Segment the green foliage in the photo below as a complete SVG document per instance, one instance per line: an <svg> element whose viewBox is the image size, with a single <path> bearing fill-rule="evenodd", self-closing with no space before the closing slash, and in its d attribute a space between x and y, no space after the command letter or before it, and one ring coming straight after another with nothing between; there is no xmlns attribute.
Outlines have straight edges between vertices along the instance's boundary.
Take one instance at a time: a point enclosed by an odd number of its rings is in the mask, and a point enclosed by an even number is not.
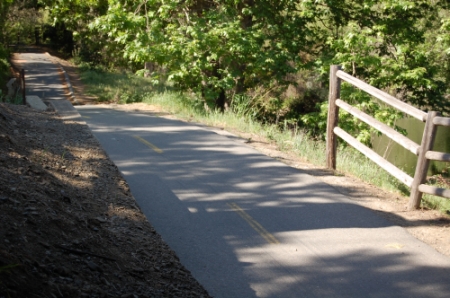
<svg viewBox="0 0 450 298"><path fill-rule="evenodd" d="M238 117L254 119L259 113L259 109L256 105L254 98L251 98L247 95L241 94L239 95L235 95L232 99L231 103L230 104L230 109L232 113Z"/></svg>
<svg viewBox="0 0 450 298"><path fill-rule="evenodd" d="M352 105L362 111L380 121L394 128L402 134L406 134L405 130L396 125L396 121L403 118L403 114L396 110L380 103L374 98L362 91L353 87L347 83L343 83L341 87L341 99ZM379 132L368 125L342 110L339 110L339 127L340 127L356 137L360 142L369 146L371 145L371 136L374 134L379 134ZM323 102L318 105L319 111L301 116L302 125L308 130L310 135L325 140L325 134L327 122L328 106L328 102Z"/></svg>
<svg viewBox="0 0 450 298"><path fill-rule="evenodd" d="M156 84L152 84L152 78L146 78L127 72L109 71L105 68L92 66L91 64L84 63L79 67L82 71L81 76L82 81L88 86L88 92L97 97L99 101L106 102L124 103L141 102L152 92L165 90L167 87Z"/></svg>
<svg viewBox="0 0 450 298"><path fill-rule="evenodd" d="M329 64L341 64L345 70L374 86L387 91L405 101L424 109L431 109L446 112L450 112L450 106L444 98L447 86L442 78L442 66L433 62L435 54L433 54L435 46L427 42L427 32L439 16L440 5L432 5L429 0L408 1L384 0L379 2L369 1L344 1L341 5L347 11L342 15L337 15L342 11L337 7L328 7L331 17L325 18L324 26L318 21L316 32L322 32L323 51L328 54L319 56L318 65L322 68L322 72L327 72ZM326 16L323 6L316 14L317 18ZM336 28L334 32L325 28Z"/></svg>
<svg viewBox="0 0 450 298"><path fill-rule="evenodd" d="M23 101L22 97L18 95L16 95L12 97L5 97L4 100L6 103L17 105L22 105ZM0 97L1 99L1 95L0 93Z"/></svg>
<svg viewBox="0 0 450 298"><path fill-rule="evenodd" d="M10 65L8 60L9 58L9 53L5 48L0 45L0 85L1 83L0 92L0 102L2 99L2 89L6 87L7 81L10 75L10 71L9 69Z"/></svg>
<svg viewBox="0 0 450 298"><path fill-rule="evenodd" d="M219 97L224 97L230 92L240 94L256 85L285 84L284 78L287 73L295 72L296 68L286 62L297 60L297 55L305 43L305 39L293 29L306 30L304 18L298 17L296 1L285 1L278 3L262 1L243 1L237 5L234 1L213 1L209 2L191 1L180 5L179 1L154 1L129 7L119 2L110 5L107 14L92 22L90 28L108 35L110 44L122 45L124 57L136 62L152 61L164 66L169 72L168 79L184 90L191 90L201 95L208 104L216 104Z"/></svg>
<svg viewBox="0 0 450 298"><path fill-rule="evenodd" d="M326 89L330 64L340 64L345 71L388 93L425 110L435 110L450 113L450 105L446 97L450 92L450 14L448 1L414 0L350 0L336 1L332 0L272 1L259 0L229 1L176 0L128 1L123 0L81 1L42 0L55 23L64 23L66 29L72 30L77 46L75 51L77 60L103 65L107 68L118 67L142 74L146 71L139 70L146 61L158 66L149 82L158 85L167 78L174 87L197 95L209 110L229 108L242 115L252 115L264 123L301 125L316 137L323 137L326 124ZM393 127L400 114L386 107L377 105L366 95L349 87L343 87L343 97L354 105ZM342 112L340 124L364 143L369 143L372 132L365 124ZM140 101L140 92L131 90L112 96L118 102ZM309 73L316 83L313 88L305 87L311 78L297 76L303 73ZM293 96L288 94L289 87L300 90Z"/></svg>
<svg viewBox="0 0 450 298"><path fill-rule="evenodd" d="M38 1L32 0L2 0L0 4L0 42L6 46L12 43L35 43L35 28L42 24L42 11L40 11Z"/></svg>
<svg viewBox="0 0 450 298"><path fill-rule="evenodd" d="M3 0L1 1L0 2L0 41L1 43L5 43L5 34L7 34L6 30L8 29L5 25L11 4L13 3L13 0Z"/></svg>

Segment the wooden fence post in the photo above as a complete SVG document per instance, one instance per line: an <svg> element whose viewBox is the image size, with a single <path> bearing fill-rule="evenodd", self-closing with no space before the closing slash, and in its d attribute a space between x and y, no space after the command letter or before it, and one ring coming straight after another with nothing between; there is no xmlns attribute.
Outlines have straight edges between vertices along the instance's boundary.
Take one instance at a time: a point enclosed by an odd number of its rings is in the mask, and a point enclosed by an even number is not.
<svg viewBox="0 0 450 298"><path fill-rule="evenodd" d="M330 68L329 98L329 102L327 124L326 154L327 162L327 167L330 169L336 169L336 163L337 141L337 137L334 133L334 129L338 124L339 107L336 105L336 101L340 96L340 91L341 79L337 77L337 71L341 69L341 67L333 64Z"/></svg>
<svg viewBox="0 0 450 298"><path fill-rule="evenodd" d="M436 134L437 126L433 124L433 119L437 116L439 116L439 113L433 111L428 113L425 127L423 135L419 154L414 177L413 182L411 187L411 191L410 198L408 206L408 210L414 210L420 207L421 200L423 193L419 191L419 185L424 183L426 180L430 160L425 157L427 151L432 150Z"/></svg>
<svg viewBox="0 0 450 298"><path fill-rule="evenodd" d="M21 78L22 90L22 104L25 105L26 105L26 98L25 75L25 71L23 68L20 73Z"/></svg>

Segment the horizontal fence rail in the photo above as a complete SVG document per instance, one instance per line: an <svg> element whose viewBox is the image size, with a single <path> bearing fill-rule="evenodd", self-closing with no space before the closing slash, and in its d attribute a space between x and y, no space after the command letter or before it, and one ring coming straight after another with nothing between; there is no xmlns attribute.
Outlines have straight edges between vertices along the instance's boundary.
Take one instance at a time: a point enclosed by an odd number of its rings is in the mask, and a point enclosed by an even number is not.
<svg viewBox="0 0 450 298"><path fill-rule="evenodd" d="M450 153L432 151L437 130L437 126L450 126L450 118L446 117L442 117L436 112L430 112L426 113L340 70L340 66L332 65L330 71L330 81L329 104L327 127L327 166L332 169L336 169L336 159L337 141L335 135L341 138L404 184L411 188L411 193L408 208L410 210L417 209L420 205L420 203L423 193L450 198L450 190L427 185L425 183L430 160L445 161L450 161ZM340 93L341 79L364 91L396 109L421 121L426 122L421 144L416 143L387 125L340 99ZM362 121L374 128L417 156L418 160L414 177L410 176L353 137L338 126L339 118L339 109L342 109L361 121Z"/></svg>
<svg viewBox="0 0 450 298"><path fill-rule="evenodd" d="M412 187L413 178L408 175L399 169L394 165L383 158L368 147L359 142L356 138L353 137L342 129L338 127L334 127L334 133L340 137L371 160L384 169L390 173L399 180L405 184L409 187Z"/></svg>
<svg viewBox="0 0 450 298"><path fill-rule="evenodd" d="M413 141L403 135L387 125L379 121L358 109L350 105L339 99L336 101L336 105L349 113L358 119L373 127L393 140L414 154L418 156L420 146Z"/></svg>
<svg viewBox="0 0 450 298"><path fill-rule="evenodd" d="M340 78L358 88L375 97L389 105L417 119L424 122L428 114L412 106L407 104L388 94L348 74L340 70L336 74L338 78Z"/></svg>

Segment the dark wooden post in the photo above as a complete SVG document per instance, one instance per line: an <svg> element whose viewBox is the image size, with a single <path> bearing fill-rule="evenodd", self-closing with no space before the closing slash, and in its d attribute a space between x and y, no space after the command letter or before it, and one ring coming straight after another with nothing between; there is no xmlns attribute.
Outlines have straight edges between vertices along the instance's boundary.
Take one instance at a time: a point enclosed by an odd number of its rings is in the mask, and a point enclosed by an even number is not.
<svg viewBox="0 0 450 298"><path fill-rule="evenodd" d="M340 96L340 91L341 79L337 77L337 71L341 69L341 67L336 65L332 65L330 69L329 98L329 103L327 123L327 132L326 149L327 167L330 169L336 169L337 136L335 135L333 130L338 124L339 107L336 105L336 101Z"/></svg>
<svg viewBox="0 0 450 298"><path fill-rule="evenodd" d="M36 45L40 45L40 26L35 26L34 30L35 38L35 43Z"/></svg>
<svg viewBox="0 0 450 298"><path fill-rule="evenodd" d="M144 73L144 77L150 77L151 75L154 71L154 64L151 62L145 62L144 65L145 72Z"/></svg>
<svg viewBox="0 0 450 298"><path fill-rule="evenodd" d="M26 95L25 78L25 71L26 70L22 69L20 74L21 78L22 96L23 97L22 100L22 104L25 105L26 105Z"/></svg>
<svg viewBox="0 0 450 298"><path fill-rule="evenodd" d="M427 119L423 135L419 154L414 177L413 182L411 187L411 191L410 198L408 206L408 210L413 210L419 208L421 200L423 193L419 191L419 186L426 181L427 174L430 161L425 156L428 151L432 150L437 130L437 126L433 124L433 119L441 114L433 111L428 113Z"/></svg>

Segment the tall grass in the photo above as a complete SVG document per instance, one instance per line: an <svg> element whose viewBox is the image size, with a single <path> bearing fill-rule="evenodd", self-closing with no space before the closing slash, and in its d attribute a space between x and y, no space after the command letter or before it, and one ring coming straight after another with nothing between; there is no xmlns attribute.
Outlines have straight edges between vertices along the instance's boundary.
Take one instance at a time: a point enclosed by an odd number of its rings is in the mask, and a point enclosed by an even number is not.
<svg viewBox="0 0 450 298"><path fill-rule="evenodd" d="M217 111L205 109L204 102L192 94L177 92L173 88L152 83L150 79L135 76L131 74L84 69L82 79L91 94L98 97L100 101L123 103L140 102L159 106L164 110L180 118L226 129L257 135L277 144L281 150L293 152L304 160L319 166L325 166L326 162L325 149L326 145L324 141L312 139L305 131L290 128L286 125L263 124L255 120L256 111L251 99L236 97L229 110L223 113ZM409 196L409 189L397 180L360 153L349 146L342 146L338 148L337 167L341 173L351 175L371 184L389 191L397 192L404 196ZM435 209L439 209L445 212L450 212L450 201L441 198L427 195L424 198L424 205Z"/></svg>
<svg viewBox="0 0 450 298"><path fill-rule="evenodd" d="M152 80L137 76L136 75L126 71L112 71L99 67L93 67L88 64L81 64L80 68L81 72L81 80L87 87L87 92L97 97L100 102L108 102L123 103L140 102L148 95L155 92L161 92L167 89L168 87L154 82Z"/></svg>

